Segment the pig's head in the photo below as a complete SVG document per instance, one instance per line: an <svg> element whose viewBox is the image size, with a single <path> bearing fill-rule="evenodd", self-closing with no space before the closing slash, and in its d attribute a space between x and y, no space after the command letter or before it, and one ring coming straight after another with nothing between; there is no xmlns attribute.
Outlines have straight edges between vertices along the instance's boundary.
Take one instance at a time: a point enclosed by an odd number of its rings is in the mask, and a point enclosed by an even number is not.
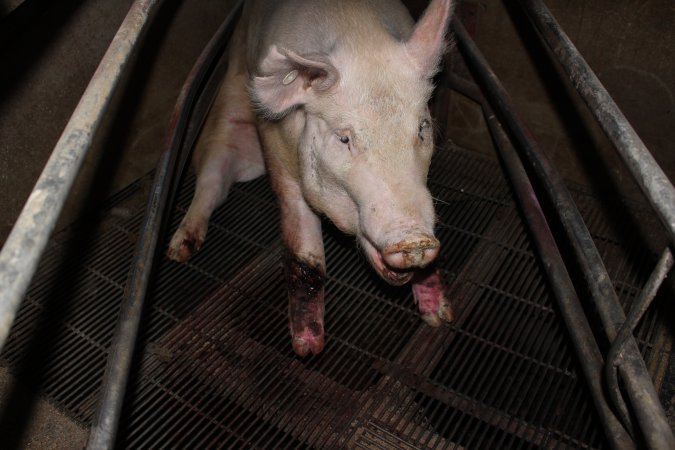
<svg viewBox="0 0 675 450"><path fill-rule="evenodd" d="M410 280L414 269L428 265L438 255L439 243L434 234L435 215L431 196L426 184L433 147L433 131L427 104L433 90L432 81L445 47L445 33L452 7L450 0L434 0L406 39L396 39L388 32L356 27L344 38L337 39L338 45L328 54L299 55L289 50L272 47L261 65L262 76L252 78L251 93L257 108L272 121L294 113L285 120L294 121L299 133L298 164L303 194L313 208L326 215L343 231L355 235L375 270L390 284L402 284Z"/></svg>

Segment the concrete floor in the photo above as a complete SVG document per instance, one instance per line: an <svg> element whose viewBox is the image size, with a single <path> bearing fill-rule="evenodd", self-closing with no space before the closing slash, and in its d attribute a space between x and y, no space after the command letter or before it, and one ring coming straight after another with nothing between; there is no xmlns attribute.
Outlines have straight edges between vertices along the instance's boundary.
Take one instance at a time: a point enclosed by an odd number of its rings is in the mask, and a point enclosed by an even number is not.
<svg viewBox="0 0 675 450"><path fill-rule="evenodd" d="M28 419L18 428L11 432L21 434L15 438L16 448L37 450L48 449L70 450L81 449L86 446L87 430L79 424L74 422L50 403L46 401L37 401L30 411L13 411L17 415L24 415ZM0 367L0 405L6 404L6 401L10 395L15 395L18 390L22 396L28 398L34 394L21 385L5 368ZM4 437L8 427L4 425L1 429Z"/></svg>
<svg viewBox="0 0 675 450"><path fill-rule="evenodd" d="M133 1L67 0L59 2L25 0L23 15L7 15L0 24L0 171L0 243L4 241L107 46ZM176 1L164 3L116 97L89 153L60 220L60 228L93 208L103 199L149 171L156 164L177 94L196 57L226 15L231 0ZM603 82L671 179L675 179L674 120L675 92L675 4L669 0L584 1L552 0L546 2ZM566 178L596 189L599 193L613 192L642 201L639 192L603 135L540 46L528 30L528 24L517 7L505 7L505 3L483 0L463 2L472 9L476 40L550 158ZM38 403L30 429L24 430L26 448L62 448L55 437L72 436L76 447L81 447L86 433L49 405ZM451 139L466 148L485 153L492 148L478 109L460 96L452 94L448 132ZM15 383L11 376L2 372L0 385L10 386ZM417 10L423 1L412 2Z"/></svg>

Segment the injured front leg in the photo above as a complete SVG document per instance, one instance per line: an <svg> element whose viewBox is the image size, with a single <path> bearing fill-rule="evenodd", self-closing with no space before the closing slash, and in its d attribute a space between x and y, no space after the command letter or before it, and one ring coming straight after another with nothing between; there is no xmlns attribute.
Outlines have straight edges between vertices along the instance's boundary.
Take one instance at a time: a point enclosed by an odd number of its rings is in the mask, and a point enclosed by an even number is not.
<svg viewBox="0 0 675 450"><path fill-rule="evenodd" d="M281 214L282 239L288 252L285 262L285 268L288 291L289 323L293 349L297 355L304 356L321 352L324 346L324 305L325 261L321 222L305 201L297 181L280 169L270 172L273 187L278 196Z"/></svg>
<svg viewBox="0 0 675 450"><path fill-rule="evenodd" d="M445 297L445 287L440 273L440 269L436 267L432 267L420 271L415 274L411 282L413 294L415 302L418 306L422 319L431 326L436 327L440 326L443 321L451 322L454 317L452 305Z"/></svg>
<svg viewBox="0 0 675 450"><path fill-rule="evenodd" d="M303 357L310 353L317 354L322 351L324 344L324 294L325 274L323 268L318 264L313 265L292 254L288 254L286 262L286 270L289 304L289 326L292 338L292 345L295 353Z"/></svg>

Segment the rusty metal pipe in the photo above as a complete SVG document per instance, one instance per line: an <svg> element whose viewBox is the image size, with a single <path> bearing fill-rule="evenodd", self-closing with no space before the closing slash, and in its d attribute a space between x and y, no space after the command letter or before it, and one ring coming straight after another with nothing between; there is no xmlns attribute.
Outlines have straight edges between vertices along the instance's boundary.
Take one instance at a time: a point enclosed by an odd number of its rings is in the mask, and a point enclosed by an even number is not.
<svg viewBox="0 0 675 450"><path fill-rule="evenodd" d="M606 334L610 342L614 340L619 328L625 321L625 316L598 251L578 209L558 172L553 168L528 128L516 112L508 94L459 21L455 19L453 25L459 46L469 65L484 87L489 101L507 125L519 145L524 157L541 183L544 191L554 206L588 285L594 305L598 311ZM652 381L634 339L630 336L626 344L623 363L619 366L619 370L633 404L634 411L649 447L656 449L666 449L675 448L675 441Z"/></svg>
<svg viewBox="0 0 675 450"><path fill-rule="evenodd" d="M106 52L63 132L0 253L0 349L3 347L19 307L37 267L48 240L52 233L80 167L122 74L133 53L136 43L160 0L137 0L132 6Z"/></svg>
<svg viewBox="0 0 675 450"><path fill-rule="evenodd" d="M202 123L215 96L226 67L226 58L220 58L224 52L242 8L243 0L239 0L202 52L183 86L173 111L166 146L158 163L135 253L129 273L115 337L109 354L98 411L91 429L87 446L88 450L113 449L115 441L144 303L157 250L157 244L166 224L167 209L172 202L190 151L196 139Z"/></svg>

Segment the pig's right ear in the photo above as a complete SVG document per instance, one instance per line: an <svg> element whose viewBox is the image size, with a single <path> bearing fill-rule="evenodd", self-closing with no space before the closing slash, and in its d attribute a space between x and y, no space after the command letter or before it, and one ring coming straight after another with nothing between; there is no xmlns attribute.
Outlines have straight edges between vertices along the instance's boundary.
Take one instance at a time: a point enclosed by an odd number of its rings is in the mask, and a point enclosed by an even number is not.
<svg viewBox="0 0 675 450"><path fill-rule="evenodd" d="M454 6L455 0L432 0L415 27L412 36L406 44L406 49L409 56L424 78L432 78L438 70L440 61L447 45L445 37Z"/></svg>
<svg viewBox="0 0 675 450"><path fill-rule="evenodd" d="M254 76L251 81L250 90L253 106L266 117L272 119L277 119L282 117L291 109L307 103L317 96L324 94L338 82L339 75L337 70L325 55L311 55L307 57L300 56L289 50L280 50L273 45L260 66L261 76Z"/></svg>

